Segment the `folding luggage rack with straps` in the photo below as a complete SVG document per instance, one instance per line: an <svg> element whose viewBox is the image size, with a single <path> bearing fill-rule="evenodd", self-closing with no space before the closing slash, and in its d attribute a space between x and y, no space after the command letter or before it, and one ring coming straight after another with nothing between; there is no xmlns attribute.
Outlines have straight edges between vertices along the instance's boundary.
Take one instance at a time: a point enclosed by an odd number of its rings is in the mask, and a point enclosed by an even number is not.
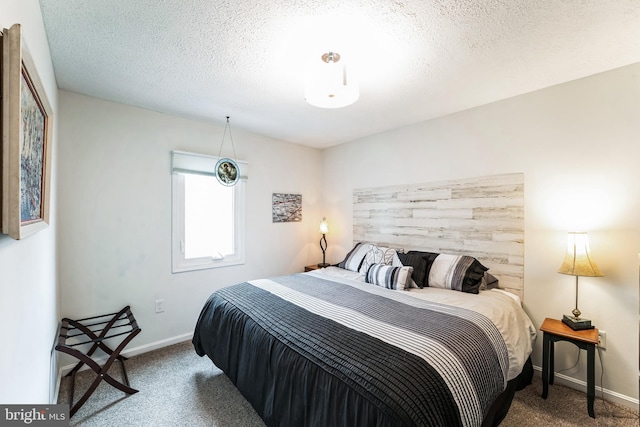
<svg viewBox="0 0 640 427"><path fill-rule="evenodd" d="M114 387L128 394L133 394L139 391L131 388L124 363L127 358L120 354L132 339L141 331L128 305L118 312L75 320L62 318L56 350L70 355L80 360L66 376L71 376L70 409L70 416L74 415L93 393L103 379ZM97 374L94 380L81 398L74 404L75 376L78 371L85 364ZM118 381L107 373L109 369L116 359L121 363L124 382ZM109 356L105 364L101 366L91 358L99 347ZM120 336L125 337L116 348L112 349L103 342L103 341ZM75 347L92 344L88 351L83 352Z"/></svg>

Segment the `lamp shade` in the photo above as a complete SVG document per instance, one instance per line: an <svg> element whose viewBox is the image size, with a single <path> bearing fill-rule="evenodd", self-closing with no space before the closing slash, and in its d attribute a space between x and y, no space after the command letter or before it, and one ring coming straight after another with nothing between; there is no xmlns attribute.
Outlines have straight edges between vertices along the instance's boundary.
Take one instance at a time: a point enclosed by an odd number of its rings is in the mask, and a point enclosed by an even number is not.
<svg viewBox="0 0 640 427"><path fill-rule="evenodd" d="M320 225L319 230L321 234L328 234L328 224L325 217L323 217L323 219L320 223Z"/></svg>
<svg viewBox="0 0 640 427"><path fill-rule="evenodd" d="M590 255L589 243L587 233L577 232L568 232L567 251L564 260L558 271L559 273L577 276L598 277L603 276L595 262Z"/></svg>

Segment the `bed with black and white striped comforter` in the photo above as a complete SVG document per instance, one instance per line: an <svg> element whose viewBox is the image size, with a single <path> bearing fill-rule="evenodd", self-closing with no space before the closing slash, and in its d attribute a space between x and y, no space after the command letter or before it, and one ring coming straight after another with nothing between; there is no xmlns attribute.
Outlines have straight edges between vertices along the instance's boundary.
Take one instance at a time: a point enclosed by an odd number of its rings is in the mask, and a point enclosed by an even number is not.
<svg viewBox="0 0 640 427"><path fill-rule="evenodd" d="M473 310L413 296L411 292L393 291L368 284L311 274L297 274L276 278L256 280L221 289L212 294L202 311L194 332L193 343L199 356L207 355L229 377L269 426L481 426L494 400L505 390L507 383L523 366L512 366L515 360L526 360L531 350L521 349L522 355L513 355L514 348L523 346L506 342L500 327L485 315ZM535 333L529 326L518 340L525 343ZM510 305L508 296L498 297L502 305ZM467 298L479 295L463 295Z"/></svg>

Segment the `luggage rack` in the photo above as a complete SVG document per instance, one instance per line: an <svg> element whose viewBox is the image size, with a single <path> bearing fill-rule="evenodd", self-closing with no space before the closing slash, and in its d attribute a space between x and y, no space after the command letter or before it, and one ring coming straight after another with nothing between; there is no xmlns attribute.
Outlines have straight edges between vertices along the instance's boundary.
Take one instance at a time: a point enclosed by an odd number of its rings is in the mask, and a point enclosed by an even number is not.
<svg viewBox="0 0 640 427"><path fill-rule="evenodd" d="M70 411L70 416L74 415L87 400L103 380L118 389L128 394L133 394L139 392L130 386L124 363L127 358L120 354L132 339L141 331L131 311L128 305L118 312L75 320L62 318L56 350L70 355L80 360L66 376L71 376ZM85 364L95 372L97 376L82 397L74 405L75 375L80 369ZM118 381L106 372L117 359L121 363L124 382ZM109 357L105 364L101 366L91 358L98 348L104 351ZM119 336L125 337L116 348L112 349L104 343L104 341ZM75 347L88 344L92 344L88 352L83 352ZM78 342L68 342L69 340Z"/></svg>

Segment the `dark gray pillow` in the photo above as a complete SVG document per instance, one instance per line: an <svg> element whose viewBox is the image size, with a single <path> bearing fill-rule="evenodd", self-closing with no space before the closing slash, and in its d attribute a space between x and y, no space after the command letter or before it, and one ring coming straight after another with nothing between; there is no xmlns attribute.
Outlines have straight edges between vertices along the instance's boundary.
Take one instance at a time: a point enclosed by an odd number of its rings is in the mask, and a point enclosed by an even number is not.
<svg viewBox="0 0 640 427"><path fill-rule="evenodd" d="M416 284L419 288L423 288L425 285L427 262L422 253L411 252L407 253L402 253L398 252L397 255L401 262L405 266L409 266L413 267L412 278Z"/></svg>
<svg viewBox="0 0 640 427"><path fill-rule="evenodd" d="M479 290L490 290L495 288L499 288L499 281L496 277L491 274L487 272L485 272L480 285Z"/></svg>
<svg viewBox="0 0 640 427"><path fill-rule="evenodd" d="M421 281L423 287L428 287L428 278L432 263L439 254L430 252L422 251L410 251L406 253L408 255L421 257L425 261L424 268L424 274L420 273ZM412 265L415 271L416 266ZM414 282L415 280L417 285L418 283L415 278Z"/></svg>

